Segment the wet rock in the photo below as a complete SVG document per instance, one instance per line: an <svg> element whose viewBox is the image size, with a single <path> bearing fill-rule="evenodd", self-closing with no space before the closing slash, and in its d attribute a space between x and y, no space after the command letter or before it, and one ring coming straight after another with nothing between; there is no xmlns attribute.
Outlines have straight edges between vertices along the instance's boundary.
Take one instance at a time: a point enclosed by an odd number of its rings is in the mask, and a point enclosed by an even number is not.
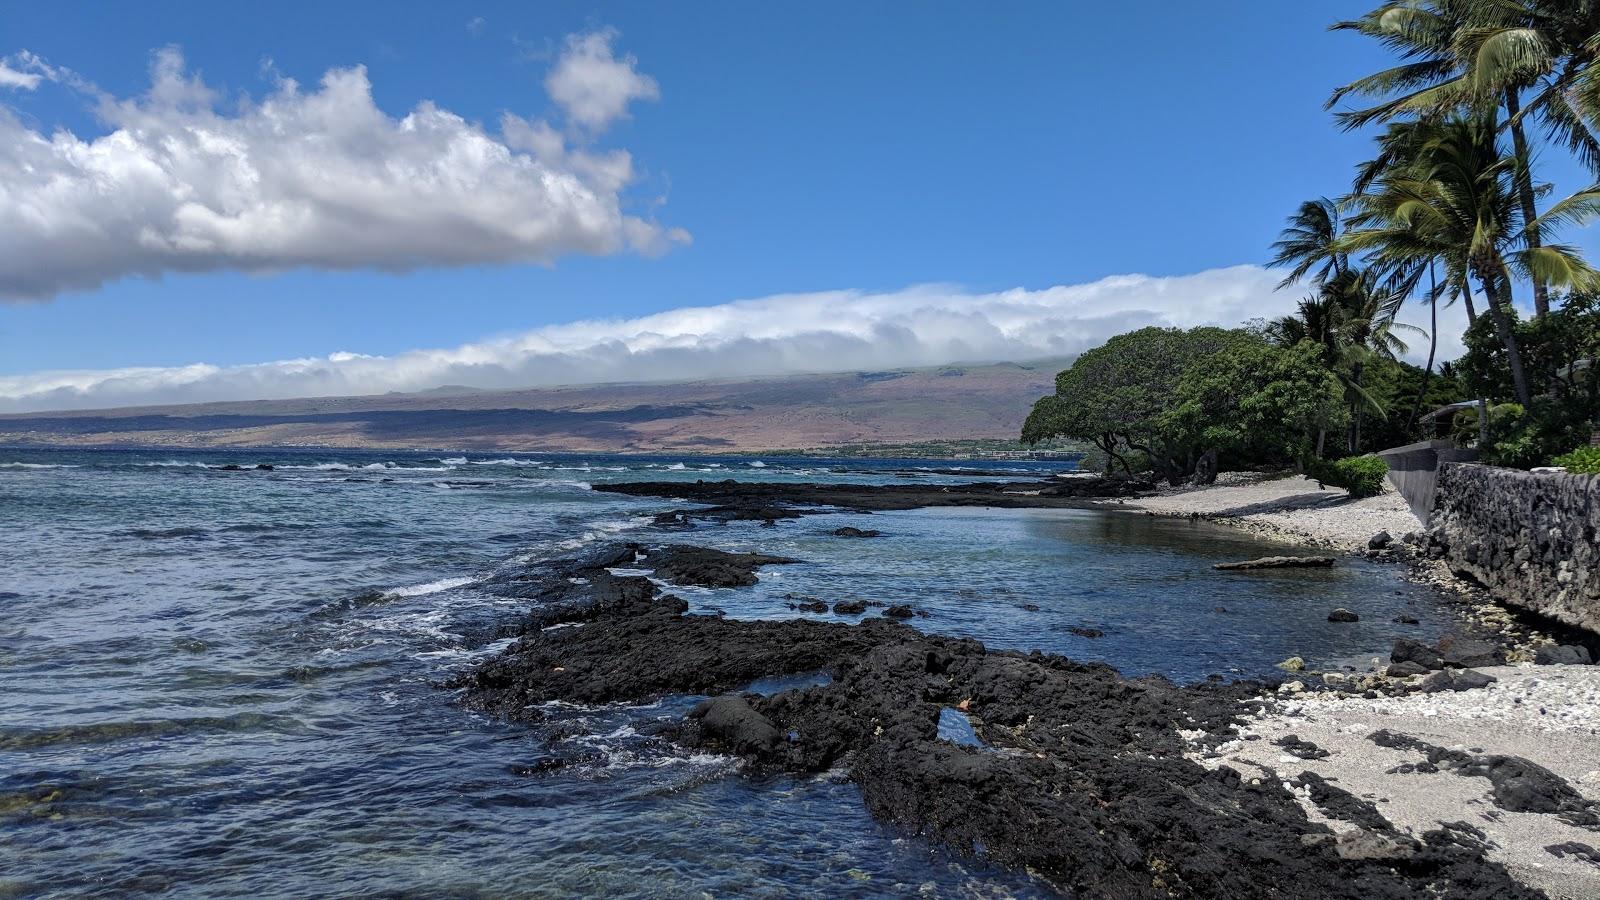
<svg viewBox="0 0 1600 900"><path fill-rule="evenodd" d="M1018 607L1024 611L1037 612L1042 608L1037 604L1031 603L1022 603Z"/></svg>
<svg viewBox="0 0 1600 900"><path fill-rule="evenodd" d="M1079 636L1092 639L1103 637L1105 632L1097 628L1077 626L1073 626L1066 629L1069 633Z"/></svg>
<svg viewBox="0 0 1600 900"><path fill-rule="evenodd" d="M1555 665L1559 664L1574 665L1590 665L1593 661L1586 647L1575 645L1546 645L1538 648L1535 653L1534 662L1541 665Z"/></svg>
<svg viewBox="0 0 1600 900"><path fill-rule="evenodd" d="M1399 624L1412 625L1416 625L1420 624L1420 620L1411 615L1402 613L1396 616L1393 621Z"/></svg>
<svg viewBox="0 0 1600 900"><path fill-rule="evenodd" d="M840 615L859 615L864 613L868 607L867 601L853 600L855 601L838 601L833 606L833 613Z"/></svg>
<svg viewBox="0 0 1600 900"><path fill-rule="evenodd" d="M1351 623L1360 621L1359 615L1345 608L1336 608L1328 614L1327 619L1329 622L1342 623Z"/></svg>
<svg viewBox="0 0 1600 900"><path fill-rule="evenodd" d="M758 553L733 553L714 549L684 545L673 545L649 551L644 561L655 570L657 575L674 584L710 587L732 587L754 585L758 580L755 573L760 566L797 563L795 559Z"/></svg>
<svg viewBox="0 0 1600 900"><path fill-rule="evenodd" d="M1426 670L1436 670L1444 667L1443 658L1436 650L1418 641L1406 637L1396 641L1390 655L1391 663L1413 663Z"/></svg>
<svg viewBox="0 0 1600 900"><path fill-rule="evenodd" d="M1380 530L1369 539L1367 546L1369 550L1377 551L1384 550L1390 547L1394 540L1390 533L1385 530Z"/></svg>
<svg viewBox="0 0 1600 900"><path fill-rule="evenodd" d="M1441 640L1438 647L1443 664L1448 667L1469 668L1504 664L1505 658L1501 648L1487 641L1451 635Z"/></svg>
<svg viewBox="0 0 1600 900"><path fill-rule="evenodd" d="M594 485L594 491L640 496L675 498L713 505L695 515L728 519L784 519L842 509L862 511L901 510L929 507L1070 508L1083 498L1142 496L1154 492L1155 484L1146 480L1090 476L1036 481L953 484L898 484L880 485L721 481L671 482L620 482Z"/></svg>
<svg viewBox="0 0 1600 900"><path fill-rule="evenodd" d="M680 510L672 510L657 514L653 518L651 524L657 527L683 529L695 527L687 512Z"/></svg>
<svg viewBox="0 0 1600 900"><path fill-rule="evenodd" d="M275 465L263 463L261 464L257 464L254 468L260 471L275 471Z"/></svg>
<svg viewBox="0 0 1600 900"><path fill-rule="evenodd" d="M1276 665L1277 667L1288 671L1303 671L1306 667L1304 660L1298 656L1293 656Z"/></svg>
<svg viewBox="0 0 1600 900"><path fill-rule="evenodd" d="M553 756L540 759L531 764L514 764L508 767L511 774L521 777L531 777L543 775L558 771L566 767L568 761L562 758Z"/></svg>
<svg viewBox="0 0 1600 900"><path fill-rule="evenodd" d="M909 619L917 615L917 610L910 606L905 604L898 604L889 606L885 609L882 615L887 618L896 619Z"/></svg>
<svg viewBox="0 0 1600 900"><path fill-rule="evenodd" d="M243 471L243 466L231 463L216 467L221 471Z"/></svg>
<svg viewBox="0 0 1600 900"><path fill-rule="evenodd" d="M1334 558L1325 556L1273 556L1244 561L1214 564L1213 568L1219 570L1252 570L1286 568L1326 568L1334 565Z"/></svg>
<svg viewBox="0 0 1600 900"><path fill-rule="evenodd" d="M870 529L863 529L847 526L830 531L829 534L840 537L859 538L869 538L881 536L881 531Z"/></svg>
<svg viewBox="0 0 1600 900"><path fill-rule="evenodd" d="M751 707L749 700L737 695L725 695L704 700L690 711L687 718L697 722L708 745L718 747L739 755L757 754L769 751L779 743L781 734L771 721Z"/></svg>
<svg viewBox="0 0 1600 900"><path fill-rule="evenodd" d="M794 606L797 609L804 612L820 614L826 614L829 610L829 605L824 601L820 600L802 601Z"/></svg>

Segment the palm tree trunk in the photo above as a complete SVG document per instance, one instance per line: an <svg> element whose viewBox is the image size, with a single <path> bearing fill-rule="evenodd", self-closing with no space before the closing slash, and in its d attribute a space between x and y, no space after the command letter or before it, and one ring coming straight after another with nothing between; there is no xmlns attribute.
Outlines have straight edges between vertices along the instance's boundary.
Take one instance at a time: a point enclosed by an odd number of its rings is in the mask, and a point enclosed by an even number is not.
<svg viewBox="0 0 1600 900"><path fill-rule="evenodd" d="M1526 240L1529 249L1537 249L1541 247L1540 235L1530 226L1537 218L1529 149L1522 123L1518 117L1520 106L1517 88L1507 88L1504 92L1504 101L1508 116L1517 163L1516 184L1524 225L1527 229ZM1533 295L1536 316L1543 316L1549 312L1548 287L1536 274L1532 279Z"/></svg>
<svg viewBox="0 0 1600 900"><path fill-rule="evenodd" d="M1459 295L1464 303L1469 323L1469 327L1476 322L1477 315L1470 291L1470 287L1464 280L1462 285L1459 290Z"/></svg>
<svg viewBox="0 0 1600 900"><path fill-rule="evenodd" d="M1437 308L1438 293L1433 260L1429 261L1430 289L1429 295L1430 311L1430 350L1423 378L1405 428L1409 433L1415 425L1433 373L1432 370L1436 356L1438 329Z"/></svg>
<svg viewBox="0 0 1600 900"><path fill-rule="evenodd" d="M1518 403L1526 409L1530 407L1532 399L1519 348L1508 311L1509 297L1502 301L1501 281L1504 269L1502 264L1493 267L1487 271L1479 270L1479 276L1486 298L1488 310L1501 343L1506 352L1514 389Z"/></svg>

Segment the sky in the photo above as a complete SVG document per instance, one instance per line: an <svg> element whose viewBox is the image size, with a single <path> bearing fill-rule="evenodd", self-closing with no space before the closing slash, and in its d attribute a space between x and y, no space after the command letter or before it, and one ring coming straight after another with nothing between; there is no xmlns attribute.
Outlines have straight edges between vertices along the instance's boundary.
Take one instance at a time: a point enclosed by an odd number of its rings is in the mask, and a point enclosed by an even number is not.
<svg viewBox="0 0 1600 900"><path fill-rule="evenodd" d="M1322 105L1332 87L1391 63L1380 47L1325 26L1365 10L1367 3L1238 0L1225 4L907 4L284 3L217 6L178 2L44 5L6 24L0 53L0 411L415 390L453 383L492 387L887 367L1071 354L1141 324L1224 324L1288 312L1297 296L1260 268L1284 219L1302 199L1343 191L1371 136L1339 133ZM1581 185L1573 166L1551 150L1540 169L1568 191ZM1448 311L1440 336L1446 357L1457 351L1461 311ZM1564 236L1592 252L1592 234Z"/></svg>

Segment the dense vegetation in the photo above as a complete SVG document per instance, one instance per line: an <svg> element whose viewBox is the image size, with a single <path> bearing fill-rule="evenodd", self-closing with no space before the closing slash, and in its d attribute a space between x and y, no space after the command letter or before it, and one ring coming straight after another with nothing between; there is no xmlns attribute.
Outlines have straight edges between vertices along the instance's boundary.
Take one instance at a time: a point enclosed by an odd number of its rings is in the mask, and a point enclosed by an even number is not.
<svg viewBox="0 0 1600 900"><path fill-rule="evenodd" d="M1457 435L1495 463L1539 465L1586 443L1600 418L1600 378L1589 369L1600 350L1600 275L1573 247L1558 243L1559 230L1600 215L1600 184L1551 202L1552 186L1538 181L1535 163L1543 148L1569 153L1600 174L1600 3L1589 0L1393 0L1357 19L1332 26L1373 38L1398 55L1398 65L1335 89L1327 106L1356 103L1334 114L1343 129L1379 126L1372 158L1359 165L1346 194L1307 201L1290 217L1270 263L1287 270L1280 289L1298 285L1308 290L1295 314L1242 329L1146 329L1114 338L1059 375L1056 394L1039 400L1022 433L1026 442L1059 436L1092 441L1126 469L1148 464L1174 480L1211 477L1220 466L1297 464L1329 481L1368 478L1376 465L1334 466L1331 461L1434 435L1424 413L1457 400L1482 400L1491 413L1482 424L1472 410L1456 419ZM1470 323L1461 361L1436 367L1439 306L1462 302ZM1408 301L1427 304L1433 326L1425 332L1396 321ZM1420 368L1401 362L1408 338L1428 339L1427 365ZM1528 290L1533 315L1521 317L1514 299Z"/></svg>

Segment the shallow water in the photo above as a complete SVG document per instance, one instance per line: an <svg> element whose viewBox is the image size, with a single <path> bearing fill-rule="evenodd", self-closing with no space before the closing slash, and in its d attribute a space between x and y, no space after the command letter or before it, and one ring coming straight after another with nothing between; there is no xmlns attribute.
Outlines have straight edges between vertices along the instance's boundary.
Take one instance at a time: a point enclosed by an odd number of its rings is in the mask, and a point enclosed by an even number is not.
<svg viewBox="0 0 1600 900"><path fill-rule="evenodd" d="M1436 635L1448 619L1391 567L1356 562L1327 571L1219 573L1212 562L1260 555L1274 546L1217 526L1106 510L999 511L952 509L808 518L765 529L749 522L666 534L648 526L649 515L673 504L589 491L600 480L726 477L842 481L958 481L995 469L1050 472L1061 464L972 464L971 476L939 474L926 462L639 458L485 454L0 450L0 664L0 896L173 894L664 895L1031 895L1042 889L1026 877L955 857L872 821L844 778L747 778L726 758L677 752L636 732L651 718L680 715L696 698L670 697L649 708L553 709L557 727L533 730L464 712L436 682L504 646L494 631L526 606L474 590L479 578L509 564L613 538L768 550L805 561L764 570L755 588L680 591L695 607L739 617L795 616L796 596L909 603L927 613L914 626L1020 649L1039 648L1187 681L1212 673L1258 676L1292 653L1321 664L1378 654L1399 634ZM551 774L527 775L553 743L565 753L586 751L586 762ZM884 531L879 539L840 539L825 533L846 523ZM1334 605L1362 613L1355 626L1325 622ZM1401 609L1423 620L1420 628L1392 624ZM1099 639L1072 634L1070 627L1101 629Z"/></svg>

